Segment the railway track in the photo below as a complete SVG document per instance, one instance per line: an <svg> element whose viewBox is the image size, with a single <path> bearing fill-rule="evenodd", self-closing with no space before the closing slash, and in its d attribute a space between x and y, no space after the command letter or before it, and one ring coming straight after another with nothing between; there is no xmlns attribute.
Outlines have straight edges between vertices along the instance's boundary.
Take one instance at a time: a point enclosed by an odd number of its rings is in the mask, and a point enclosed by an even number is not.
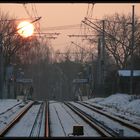
<svg viewBox="0 0 140 140"><path fill-rule="evenodd" d="M30 133L29 137L40 137L41 127L43 119L42 120L43 116L44 108L45 104L43 101L40 106L37 114L34 122Z"/></svg>
<svg viewBox="0 0 140 140"><path fill-rule="evenodd" d="M11 137L13 132L15 132L16 131L12 131L12 134L11 132L15 127L19 121L19 119L21 123L23 117L28 115L25 114L31 114L35 113L36 114L32 120L33 123L30 124L30 128L27 130L29 134L28 137L49 137L49 112L48 114L49 110L49 106L48 102L38 102L32 101L30 102L22 108L22 110L18 113L17 114L3 129L1 129L0 133L0 137L4 137L6 136ZM29 112L31 109L32 108L37 108L36 113L32 111L34 110L32 109L31 113ZM19 132L22 134L22 131ZM25 132L24 130L23 134ZM10 130L10 135L9 133Z"/></svg>
<svg viewBox="0 0 140 140"><path fill-rule="evenodd" d="M66 132L61 119L59 115L58 111L55 107L55 111L57 115L59 121L62 129L65 137L67 136Z"/></svg>
<svg viewBox="0 0 140 140"><path fill-rule="evenodd" d="M63 132L64 136L64 137L68 137L68 135L70 128L72 128L73 124L80 124L78 125L85 124L83 125L86 129L87 125L88 125L92 128L89 129L92 129L98 133L95 133L101 137L119 137L126 136L121 133L120 134L119 130L113 129L114 128L120 128L121 125L123 129L124 128L128 129L135 131L140 134L140 128L131 123L109 113L104 111L100 108L90 104L83 102L66 102L62 103L52 102L56 104L51 107L52 110L53 108L53 115L56 115L56 122L55 120L55 116L54 118L52 126L57 122L57 124L59 124L61 128L61 132ZM51 103L51 102L29 101L24 107L24 104L19 103L10 108L4 112L2 112L2 115L9 111L15 107L17 106L21 106L20 110L14 118L10 120L10 122L5 125L6 126L1 129L0 130L0 137L8 136L8 134L9 130L13 130L16 125L17 122L22 120L21 118L25 118L27 119L23 119L27 121L29 117L30 119L35 113L33 120L32 118L32 121L28 121L30 126L29 130L27 130L29 133L28 137L47 137L45 138L53 137L53 135L51 136L53 130L52 128L50 132L50 119L49 107ZM102 117L106 117L111 123L112 125L116 125L115 127L109 127L111 126L107 124L109 123L105 123L106 119L102 119ZM64 117L69 120L68 122L71 122L70 127L67 121L68 120L63 120ZM114 123L119 123L119 127ZM64 127L69 126L69 129ZM14 133L16 129L11 133L16 134ZM85 135L90 135L85 131L87 134ZM31 115L26 115L26 114L30 114ZM24 116L28 116L28 117L24 117ZM22 135L22 131L18 131L21 132ZM10 132L9 137L11 134ZM62 110L63 114L61 112ZM87 112L90 111L90 113ZM23 125L23 120L22 122ZM64 124L67 123L66 125Z"/></svg>
<svg viewBox="0 0 140 140"><path fill-rule="evenodd" d="M82 103L74 102L69 103L76 108L78 108L78 110L80 110L85 113L85 111L89 116L97 121L103 125L101 126L104 126L105 130L107 126L108 127L107 130L109 130L110 128L110 130L115 132L119 134L114 137L117 137L122 136L120 137L126 136L135 137L139 137L140 135L140 131L138 127L136 125L136 127L130 124L130 123L131 122L127 123L119 118L115 116L109 114L105 112L102 112L98 107L93 109L94 108L86 104Z"/></svg>
<svg viewBox="0 0 140 140"><path fill-rule="evenodd" d="M11 111L13 110L11 109L13 109L19 106L19 108L22 103L23 105L23 102L19 102L21 103L18 103L4 111L0 113L0 116L5 114Z"/></svg>
<svg viewBox="0 0 140 140"><path fill-rule="evenodd" d="M6 126L0 130L0 137L3 137L14 125L18 122L21 117L23 117L23 116L30 108L33 104L35 102L31 101L29 103L22 108L20 112L18 112L16 116L11 120L10 121L7 125L6 123Z"/></svg>
<svg viewBox="0 0 140 140"><path fill-rule="evenodd" d="M96 112L108 117L113 120L118 122L125 126L130 128L140 133L140 127L136 126L136 125L131 123L128 121L116 116L104 111L93 105L83 102L77 102L77 103L82 105Z"/></svg>
<svg viewBox="0 0 140 140"><path fill-rule="evenodd" d="M65 101L65 105L66 105L73 111L77 114L85 121L94 129L96 129L96 130L101 136L102 137L119 137L120 135L116 132L103 124L95 119L93 118L89 115L77 107L70 103L66 103Z"/></svg>
<svg viewBox="0 0 140 140"><path fill-rule="evenodd" d="M74 112L67 106L64 104L60 105L63 107L72 119L73 119L74 123L73 128L76 124L76 126L84 126L84 134L83 132L84 135L82 136L87 137L100 137L101 135L94 129L85 121L83 121L83 119ZM74 129L73 132L68 134L68 136L74 136L77 134L74 133Z"/></svg>
<svg viewBox="0 0 140 140"><path fill-rule="evenodd" d="M50 106L49 104L50 110L50 119L51 117L49 124L50 122L50 137L67 137L71 136L71 135L73 131L72 129L75 124L83 124L84 122L85 126L85 134L86 136L90 136L91 135L87 135L92 132L92 136L94 132L97 137L97 135L100 135L97 132L92 130L90 126L85 122L77 115L73 111L72 112L70 108L63 103L61 102L50 102ZM87 132L90 131L89 133Z"/></svg>

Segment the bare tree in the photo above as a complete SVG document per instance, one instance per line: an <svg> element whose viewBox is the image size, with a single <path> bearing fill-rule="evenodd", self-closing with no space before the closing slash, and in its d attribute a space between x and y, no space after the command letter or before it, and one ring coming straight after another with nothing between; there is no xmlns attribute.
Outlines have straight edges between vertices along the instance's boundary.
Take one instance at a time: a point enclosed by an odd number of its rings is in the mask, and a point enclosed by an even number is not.
<svg viewBox="0 0 140 140"><path fill-rule="evenodd" d="M132 15L125 16L127 15L123 15L125 14L120 15L117 13L113 14L115 15L110 16L106 16L104 17L105 25L105 47L109 54L114 60L116 64L118 67L119 68L123 69L127 68L128 61L130 57L131 50L131 46L132 40L131 42L132 34L131 16ZM138 47L138 45L137 45L140 39L140 25L138 22L138 18L139 17L135 16L135 45L134 52ZM102 22L98 23L98 26L102 29ZM96 33L99 35L99 32Z"/></svg>
<svg viewBox="0 0 140 140"><path fill-rule="evenodd" d="M6 69L9 64L10 64L11 60L11 59L15 54L18 49L24 45L24 42L22 41L22 37L20 37L17 33L17 29L16 25L17 26L15 22L16 21L15 18L11 18L8 13L3 13L5 12L0 11L0 28L2 44L2 49L3 59L4 57L3 61L3 65L4 79L5 81L6 75Z"/></svg>

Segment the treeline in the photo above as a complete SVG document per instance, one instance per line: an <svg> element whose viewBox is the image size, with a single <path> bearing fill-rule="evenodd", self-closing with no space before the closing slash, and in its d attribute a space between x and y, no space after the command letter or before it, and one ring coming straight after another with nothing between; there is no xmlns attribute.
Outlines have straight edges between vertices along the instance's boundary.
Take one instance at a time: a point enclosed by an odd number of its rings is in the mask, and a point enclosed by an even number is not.
<svg viewBox="0 0 140 140"><path fill-rule="evenodd" d="M130 60L131 60L132 30L132 26L127 24L131 22L131 15L125 15L115 14L110 16L106 16L103 18L105 22L104 28L106 33L104 35L104 44L105 50L103 55L102 50L102 35L101 30L95 30L90 28L90 32L95 34L94 38L89 38L88 43L94 47L90 48L85 46L84 50L79 48L80 49L76 49L70 48L65 49L65 54L61 54L60 50L54 51L52 46L50 40L34 37L23 38L14 32L16 29L16 25L17 25L15 21L7 21L7 19L14 19L16 18L11 18L8 14L4 14L1 10L0 15L1 23L0 21L1 40L3 59L3 68L4 76L2 80L4 80L5 87L7 87L9 83L8 79L6 79L6 68L10 65L14 65L14 77L17 78L17 74L20 67L24 72L24 78L33 78L34 93L33 97L36 99L47 100L45 99L64 100L75 100L75 86L73 83L73 79L80 78L91 80L92 84L90 83L83 85L78 85L81 89L83 94L90 92L95 96L105 96L117 92L117 70L122 69L130 69L131 65ZM135 43L133 65L133 69L140 70L140 30L139 17L135 16ZM104 73L104 85L103 89L101 88L102 84L102 80L101 75L102 72ZM96 22L95 24L102 30L102 22ZM102 71L102 61L103 59L104 65L104 70ZM90 79L92 75L92 79ZM103 57L104 54L104 60Z"/></svg>

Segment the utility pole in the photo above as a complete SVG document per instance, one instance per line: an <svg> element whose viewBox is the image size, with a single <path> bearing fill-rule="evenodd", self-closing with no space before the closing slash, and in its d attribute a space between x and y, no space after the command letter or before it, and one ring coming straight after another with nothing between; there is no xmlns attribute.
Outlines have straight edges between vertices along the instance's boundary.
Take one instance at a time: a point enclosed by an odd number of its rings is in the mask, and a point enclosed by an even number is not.
<svg viewBox="0 0 140 140"><path fill-rule="evenodd" d="M92 79L91 84L91 91L92 91L90 96L92 97L93 96L93 92L95 85L94 87L94 83L95 79L93 78L95 78L93 73L94 71L94 64L93 59L94 61L93 57L93 53L92 56L92 60L91 73L91 81Z"/></svg>
<svg viewBox="0 0 140 140"><path fill-rule="evenodd" d="M3 52L2 39L2 35L0 32L0 99L4 98L3 97Z"/></svg>
<svg viewBox="0 0 140 140"><path fill-rule="evenodd" d="M131 52L131 69L130 82L130 94L133 94L133 72L134 74L133 69L133 52L135 43L134 34L135 30L134 21L134 4L132 7L132 39Z"/></svg>
<svg viewBox="0 0 140 140"><path fill-rule="evenodd" d="M97 86L98 85L97 87L99 87L99 91L97 92L101 92L99 93L104 94L104 90L105 78L105 22L106 21L102 20L102 33L101 31L100 36L98 40L98 62L97 66L98 64L97 69L97 84L98 82Z"/></svg>
<svg viewBox="0 0 140 140"><path fill-rule="evenodd" d="M105 64L105 39L104 28L105 24L104 26L105 21L103 19L102 24L103 32L101 32L101 35L99 36L101 36L98 41L98 61L99 65L98 63L99 72L98 76L99 80L99 84L102 86L104 86L104 78Z"/></svg>
<svg viewBox="0 0 140 140"><path fill-rule="evenodd" d="M105 33L104 35L105 27L105 22L103 19L102 24L103 28L102 37L102 58L101 63L102 67L101 65L102 69L102 85L104 88L105 74Z"/></svg>

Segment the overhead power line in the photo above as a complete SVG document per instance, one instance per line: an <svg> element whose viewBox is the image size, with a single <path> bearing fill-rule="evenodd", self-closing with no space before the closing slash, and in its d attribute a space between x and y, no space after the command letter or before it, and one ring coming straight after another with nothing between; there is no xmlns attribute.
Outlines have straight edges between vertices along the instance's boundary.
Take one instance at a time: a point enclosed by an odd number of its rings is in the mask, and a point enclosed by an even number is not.
<svg viewBox="0 0 140 140"><path fill-rule="evenodd" d="M71 43L82 49L84 52L85 53L87 53L93 55L96 57L98 56L95 56L95 54L94 54L90 51L89 51L77 44L72 41Z"/></svg>
<svg viewBox="0 0 140 140"><path fill-rule="evenodd" d="M68 29L76 27L80 27L80 24L74 24L72 25L68 25L60 26L50 27L42 28L42 30L61 30Z"/></svg>
<svg viewBox="0 0 140 140"><path fill-rule="evenodd" d="M32 20L30 19L32 18L17 18L19 19L14 19L4 20L0 20L0 22L7 21L17 21L20 20L18 21L23 20ZM35 19L40 18L38 17L33 17L32 19Z"/></svg>
<svg viewBox="0 0 140 140"><path fill-rule="evenodd" d="M121 21L117 21L104 19L104 21L108 22L117 23L124 23ZM89 18L89 17L86 19L96 21L100 22L101 20L102 19L93 18ZM129 22L128 24L130 24Z"/></svg>
<svg viewBox="0 0 140 140"><path fill-rule="evenodd" d="M42 34L49 35L58 35L62 33L48 33L42 32L40 33L33 33L36 34L41 34L44 35Z"/></svg>
<svg viewBox="0 0 140 140"><path fill-rule="evenodd" d="M29 25L27 24L23 26L22 27L17 29L6 35L3 37L6 37L12 34L14 34L19 30L25 27L26 26L27 26ZM32 23L33 23L41 19L41 17L38 18L33 21L29 22L29 24Z"/></svg>
<svg viewBox="0 0 140 140"><path fill-rule="evenodd" d="M82 21L83 23L89 26L97 31L101 33L103 33L103 30L102 28L101 28L97 25L86 18L84 18L86 19ZM119 40L109 33L105 31L104 32L108 37L109 37L117 41L123 45L127 47L129 47L123 43ZM91 24L92 24L92 25L91 26ZM93 25L95 26L92 26Z"/></svg>
<svg viewBox="0 0 140 140"><path fill-rule="evenodd" d="M91 37L96 36L98 35L67 35L70 37Z"/></svg>
<svg viewBox="0 0 140 140"><path fill-rule="evenodd" d="M31 14L24 3L23 6L28 16L32 19L33 18L32 14L36 17L37 16L38 17L37 9L36 8L35 4L33 4L35 5L31 4L32 8L32 12ZM36 31L39 33L40 33L40 27L39 29L40 25L38 21L39 27L37 26L35 26Z"/></svg>

